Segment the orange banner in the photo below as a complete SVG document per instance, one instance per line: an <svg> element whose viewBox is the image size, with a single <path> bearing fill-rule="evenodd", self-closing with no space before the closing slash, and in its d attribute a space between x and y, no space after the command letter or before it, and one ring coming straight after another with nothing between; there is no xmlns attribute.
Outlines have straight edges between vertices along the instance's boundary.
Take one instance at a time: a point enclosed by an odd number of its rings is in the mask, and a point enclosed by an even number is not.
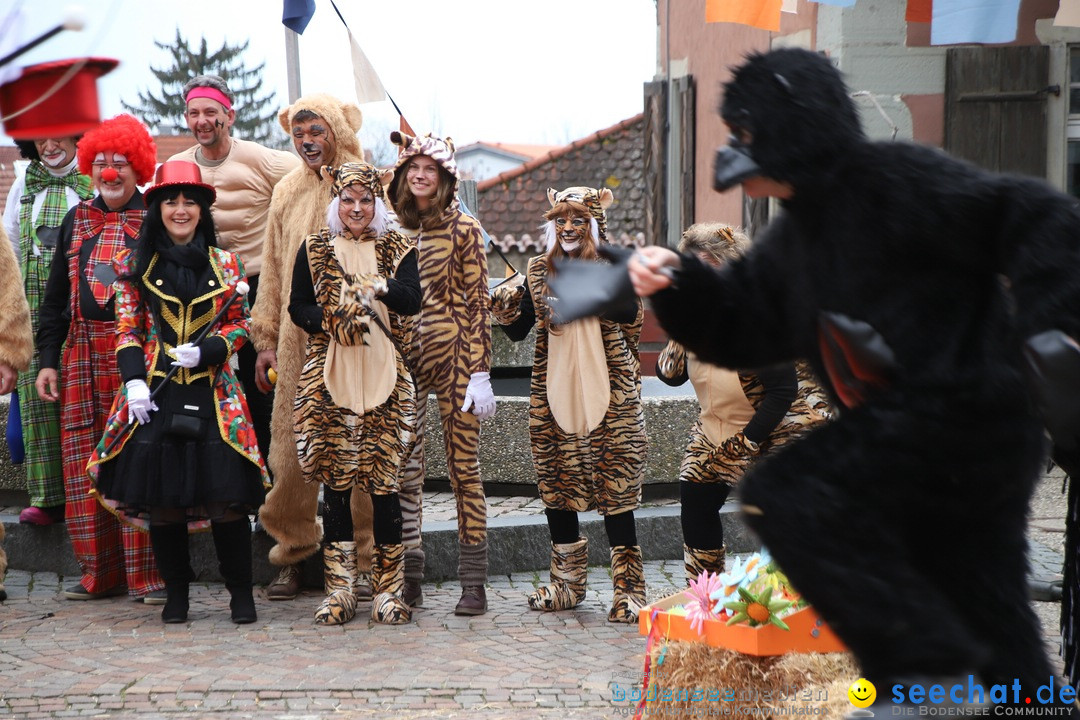
<svg viewBox="0 0 1080 720"><path fill-rule="evenodd" d="M907 0L906 14L905 18L907 22L913 22L928 23L932 21L932 0Z"/></svg>
<svg viewBox="0 0 1080 720"><path fill-rule="evenodd" d="M780 14L783 0L706 0L706 22L724 22L737 23L771 31L778 32L780 28Z"/></svg>

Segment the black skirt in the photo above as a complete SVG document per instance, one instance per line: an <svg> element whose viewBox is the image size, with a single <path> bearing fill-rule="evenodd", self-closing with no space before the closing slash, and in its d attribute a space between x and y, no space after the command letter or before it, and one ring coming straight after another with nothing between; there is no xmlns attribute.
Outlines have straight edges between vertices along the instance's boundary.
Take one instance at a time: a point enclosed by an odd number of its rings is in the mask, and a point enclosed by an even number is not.
<svg viewBox="0 0 1080 720"><path fill-rule="evenodd" d="M262 504L265 493L259 468L237 449L224 440L220 431L212 387L206 380L184 387L173 381L153 399L159 410L151 412L149 424L137 426L121 451L112 459L100 465L96 488L100 495L115 502L122 513L133 517L150 518L156 510L183 511L187 520L217 519L228 510L252 513ZM177 412L184 417L173 418Z"/></svg>

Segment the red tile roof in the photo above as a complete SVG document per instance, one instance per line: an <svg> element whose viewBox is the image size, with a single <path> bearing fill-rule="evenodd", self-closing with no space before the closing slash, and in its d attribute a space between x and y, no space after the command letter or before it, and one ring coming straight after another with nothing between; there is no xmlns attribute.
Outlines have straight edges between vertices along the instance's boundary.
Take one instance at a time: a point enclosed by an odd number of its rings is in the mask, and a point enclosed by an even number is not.
<svg viewBox="0 0 1080 720"><path fill-rule="evenodd" d="M542 251L538 230L544 212L550 208L545 194L548 187L563 188L578 185L610 188L616 200L608 210L608 241L625 245L643 243L646 194L644 175L644 114L639 114L567 145L553 150L520 166L478 183L478 216L485 229L502 250L534 254Z"/></svg>
<svg viewBox="0 0 1080 720"><path fill-rule="evenodd" d="M158 136L154 138L157 148L157 160L159 163L164 162L174 155L195 145L195 139L189 134L179 135Z"/></svg>
<svg viewBox="0 0 1080 720"><path fill-rule="evenodd" d="M479 141L457 149L455 153L459 155L474 148L488 148L525 158L537 159L544 156L553 151L560 149L563 146L550 145L520 144Z"/></svg>

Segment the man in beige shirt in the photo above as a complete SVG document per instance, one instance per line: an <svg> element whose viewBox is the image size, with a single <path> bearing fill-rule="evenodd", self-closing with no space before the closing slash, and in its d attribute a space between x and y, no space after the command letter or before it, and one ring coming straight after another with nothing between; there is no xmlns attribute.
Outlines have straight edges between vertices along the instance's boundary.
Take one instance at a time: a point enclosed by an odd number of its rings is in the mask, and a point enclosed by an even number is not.
<svg viewBox="0 0 1080 720"><path fill-rule="evenodd" d="M204 181L214 186L218 197L212 207L220 247L238 254L243 262L250 287L249 304L253 306L256 301L263 258L263 246L271 197L274 187L281 178L299 165L299 159L292 153L267 148L253 142L231 137L230 131L235 121L234 96L223 79L215 75L199 75L187 82L184 88L187 124L198 144L174 156L169 160L187 160L198 164ZM255 379L256 352L249 342L238 353L238 377L244 387L256 432L260 453L264 459L268 457L270 440L270 419L274 396L258 391Z"/></svg>

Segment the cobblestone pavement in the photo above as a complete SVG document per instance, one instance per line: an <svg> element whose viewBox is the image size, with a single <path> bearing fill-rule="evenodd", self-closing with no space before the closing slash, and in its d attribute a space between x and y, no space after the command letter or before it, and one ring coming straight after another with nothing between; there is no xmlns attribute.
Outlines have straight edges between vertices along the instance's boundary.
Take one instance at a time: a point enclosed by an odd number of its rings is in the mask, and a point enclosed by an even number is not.
<svg viewBox="0 0 1080 720"><path fill-rule="evenodd" d="M258 591L259 622L240 627L229 622L227 593L221 584L193 584L189 623L163 626L157 608L122 598L82 602L65 601L59 594L65 579L44 573L10 572L7 579L9 598L0 615L0 713L22 718L97 717L182 717L311 719L332 716L395 718L622 718L628 705L611 701L611 682L626 686L640 682L645 643L634 627L607 623L606 611L611 595L607 568L591 567L588 597L578 610L560 613L529 612L523 598L540 581L537 573L520 573L490 581L488 614L464 619L451 614L459 592L455 584L424 585L425 607L417 611L412 624L393 628L368 622L365 604L356 620L340 627L316 627L310 618L321 597L317 591L305 591L294 601L270 602ZM681 562L646 562L650 601L675 592ZM1045 626L1048 651L1056 652L1058 603L1038 602L1035 607Z"/></svg>
<svg viewBox="0 0 1080 720"><path fill-rule="evenodd" d="M64 601L59 591L73 580L53 574L9 571L6 581L9 599L0 606L0 715L21 718L93 717L98 718L247 718L301 720L329 717L428 718L564 718L578 720L627 716L628 705L612 701L611 682L626 686L640 681L645 641L633 626L608 624L605 614L612 595L607 568L590 568L588 597L579 609L558 614L528 611L524 598L542 578L538 572L491 578L487 615L462 619L451 614L459 593L456 583L424 585L425 607L417 611L413 623L395 628L369 623L365 604L358 619L341 627L316 627L311 619L322 593L307 589L295 601L271 602L258 590L259 622L239 627L228 621L228 595L221 584L193 584L189 623L163 626L159 609L121 597L87 602ZM1034 578L1050 588L1059 573L1064 507L1059 477L1048 477L1034 499L1030 531ZM681 561L652 561L645 564L650 601L673 593L682 581ZM1058 672L1058 602L1034 602L1048 648ZM540 513L536 499L491 497L492 515ZM431 493L426 497L425 520L452 519L452 502L446 494Z"/></svg>
<svg viewBox="0 0 1080 720"><path fill-rule="evenodd" d="M40 573L10 572L7 579L8 598L0 617L0 706L18 717L222 716L281 718L322 717L343 711L359 717L544 717L593 718L615 716L608 682L640 682L644 643L635 626L609 624L605 618L612 593L606 568L591 568L588 597L579 609L561 614L529 611L524 598L540 578L532 572L492 580L488 588L490 612L477 618L458 618L451 613L460 591L455 584L425 585L425 607L416 612L414 623L398 627L370 624L365 613L343 627L316 627L310 618L321 597L317 591L305 591L293 602L269 602L258 592L259 622L239 627L229 622L227 593L221 584L194 584L189 623L163 626L159 609L121 597L87 602L66 601L59 595L64 578ZM655 598L675 591L671 572L681 572L681 563L650 562L645 575Z"/></svg>

